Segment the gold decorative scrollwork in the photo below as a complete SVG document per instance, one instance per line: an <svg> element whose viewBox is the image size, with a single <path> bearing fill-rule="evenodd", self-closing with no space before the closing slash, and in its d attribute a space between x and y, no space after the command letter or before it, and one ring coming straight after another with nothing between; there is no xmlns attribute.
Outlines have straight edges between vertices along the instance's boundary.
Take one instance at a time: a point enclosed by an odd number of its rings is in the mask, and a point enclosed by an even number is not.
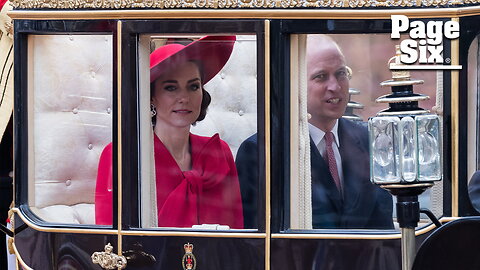
<svg viewBox="0 0 480 270"><path fill-rule="evenodd" d="M122 6L122 2L124 1L120 0L113 0L113 8L120 9Z"/></svg>
<svg viewBox="0 0 480 270"><path fill-rule="evenodd" d="M196 4L195 0L183 0L182 3L182 7L191 8L191 7L195 7L196 5Z"/></svg>
<svg viewBox="0 0 480 270"><path fill-rule="evenodd" d="M8 33L13 36L13 24L10 22L5 22L4 26L7 32Z"/></svg>
<svg viewBox="0 0 480 270"><path fill-rule="evenodd" d="M196 0L195 2L197 7L200 8L204 8L206 6L207 2L206 0Z"/></svg>
<svg viewBox="0 0 480 270"><path fill-rule="evenodd" d="M14 238L12 237L7 237L8 241L7 240L7 245L8 253L11 254L15 254L15 251L13 246L14 242ZM10 221L11 228L15 228L14 225L14 212L12 208L8 211L8 218ZM13 33L13 26L12 28L12 35Z"/></svg>
<svg viewBox="0 0 480 270"><path fill-rule="evenodd" d="M113 249L109 242L105 247L105 251L103 252L94 252L91 257L93 263L98 264L103 268L106 269L116 269L118 268L123 269L127 266L127 261L125 257L112 253Z"/></svg>
<svg viewBox="0 0 480 270"><path fill-rule="evenodd" d="M305 5L307 7L320 7L321 4L320 4L319 0L306 0ZM328 0L321 0L322 5L327 4L328 2Z"/></svg>
<svg viewBox="0 0 480 270"><path fill-rule="evenodd" d="M346 5L349 7L356 6L358 6L360 1L356 0L348 0L350 1L346 1Z"/></svg>
<svg viewBox="0 0 480 270"><path fill-rule="evenodd" d="M13 6L17 9L78 9L85 8L108 9L150 8L158 8L162 9L177 8L201 8L218 9L241 8L297 8L301 7L314 8L318 7L327 8L355 8L372 7L377 8L400 7L448 7L451 5L455 5L459 6L479 3L480 0L73 0L11 0Z"/></svg>
<svg viewBox="0 0 480 270"><path fill-rule="evenodd" d="M242 8L249 8L253 7L253 5L252 0L239 0L241 1L239 6Z"/></svg>

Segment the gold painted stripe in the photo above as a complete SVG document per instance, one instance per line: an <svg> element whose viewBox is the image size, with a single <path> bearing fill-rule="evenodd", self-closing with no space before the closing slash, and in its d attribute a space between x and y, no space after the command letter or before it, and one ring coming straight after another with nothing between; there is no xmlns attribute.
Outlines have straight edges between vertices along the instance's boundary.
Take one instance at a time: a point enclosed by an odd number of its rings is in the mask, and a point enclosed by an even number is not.
<svg viewBox="0 0 480 270"><path fill-rule="evenodd" d="M428 226L424 228L417 230L416 229L415 235L418 236L426 233L437 228L436 227L433 223ZM456 220L461 218L455 217L443 217L439 219L439 222L442 224L448 223L448 222Z"/></svg>
<svg viewBox="0 0 480 270"><path fill-rule="evenodd" d="M265 238L269 240L271 238L286 238L309 239L394 239L398 238L399 233L380 235L350 234L346 235L347 234L296 234L292 233L286 234L270 234L268 227L267 229L268 233L243 233L239 232L231 233L195 232L189 232L183 231L179 232L153 231L122 231L121 235L138 236L177 236L200 237L236 238ZM22 220L29 227L37 231L56 233L67 233L90 234L104 234L113 235L118 233L118 230L93 229L61 228L48 228L36 225L29 221L18 208L13 208L13 210ZM416 231L416 235L420 235L428 232L435 228L435 225L431 224L431 225ZM460 219L459 217L444 217L440 219L441 224Z"/></svg>
<svg viewBox="0 0 480 270"><path fill-rule="evenodd" d="M21 256L16 247L15 243L13 243L13 247L17 262L19 262L24 270L33 270L33 268L29 267L23 260L21 257Z"/></svg>
<svg viewBox="0 0 480 270"><path fill-rule="evenodd" d="M265 245L265 270L270 270L270 254L271 220L271 207L270 203L271 199L271 191L270 158L270 90L270 20L265 20L264 24L265 38L264 43L265 41L265 78L264 76L265 84L265 91L264 89L265 97L264 96L265 104L265 150L265 167L266 165L265 174L265 228L266 232Z"/></svg>
<svg viewBox="0 0 480 270"><path fill-rule="evenodd" d="M121 70L122 66L122 21L118 21L117 24L117 125L118 123L117 132L117 155L118 159L117 162L118 166L117 170L118 174L117 183L118 183L117 187L118 205L117 211L118 231L118 250L117 255L122 256L122 167L123 169L122 162L122 112L121 114L122 106L122 74Z"/></svg>
<svg viewBox="0 0 480 270"><path fill-rule="evenodd" d="M451 139L452 147L452 152L451 156L452 162L452 184L451 182L452 188L452 209L451 209L453 217L458 217L458 200L459 202L458 193L458 172L459 138L459 72L460 71L456 70L451 72L451 111L452 135ZM459 65L459 39L451 40L451 59L452 65ZM459 18L452 18L452 22L453 21L459 22Z"/></svg>
<svg viewBox="0 0 480 270"><path fill-rule="evenodd" d="M12 158L13 172L12 181L12 201L10 205L10 207L11 207L15 208L16 204L16 174L16 155L16 151L12 151ZM12 136L13 134L12 143L12 147L15 147L18 134L16 134L16 121L18 121L18 118L16 117L16 113L12 113ZM15 112L15 102L16 98L14 98L13 101L13 109ZM27 123L33 120L33 118L29 118L32 120L27 120ZM33 131L31 130L27 130L27 134ZM17 91L14 85L14 94L16 90ZM27 192L30 192L29 191L27 187ZM27 106L27 111L28 109L28 104ZM27 195L27 200L28 198L28 193ZM27 146L30 147L32 146ZM27 163L28 165L28 160ZM27 186L28 187L28 183Z"/></svg>
<svg viewBox="0 0 480 270"><path fill-rule="evenodd" d="M441 223L445 223L456 220L461 219L461 217L444 217L439 220Z"/></svg>
<svg viewBox="0 0 480 270"><path fill-rule="evenodd" d="M297 233L274 234L273 233L271 237L275 239L350 239L354 240L363 239L379 240L400 239L401 235L400 231L396 231L395 233L378 235L372 234L351 234L319 233L311 234L301 233L295 234ZM423 228L416 230L414 235L419 236L425 234L437 228L433 223ZM456 217L444 217L439 220L442 224L455 220L461 219Z"/></svg>
<svg viewBox="0 0 480 270"><path fill-rule="evenodd" d="M216 233L214 232L199 232L177 231L122 231L122 235L129 236L168 236L191 237L200 237L223 238L266 238L266 233L253 233L231 232L233 233L227 232Z"/></svg>
<svg viewBox="0 0 480 270"><path fill-rule="evenodd" d="M103 234L114 235L118 234L120 236L124 235L135 236L177 236L200 237L232 238L266 238L266 233L257 233L243 232L225 233L203 232L173 231L126 231L99 229L89 229L67 228L53 228L43 227L35 224L29 221L18 208L13 208L13 210L22 220L27 226L37 231L56 233L67 233L90 234Z"/></svg>
<svg viewBox="0 0 480 270"><path fill-rule="evenodd" d="M37 231L45 232L64 233L68 233L91 234L107 234L111 235L113 234L117 234L118 232L117 230L101 229L92 229L70 228L53 228L40 226L33 223L27 219L21 211L17 208L13 208L12 210L18 215L27 226ZM77 224L69 224L72 225L72 226ZM66 225L64 226L68 226L70 225Z"/></svg>
<svg viewBox="0 0 480 270"><path fill-rule="evenodd" d="M276 234L272 234L270 238L277 239L353 239L400 239L401 235L399 231L391 234L383 234L379 235L365 234L367 235L359 234L339 234L331 233L333 234L323 233L314 233L310 234L304 233L294 233Z"/></svg>
<svg viewBox="0 0 480 270"><path fill-rule="evenodd" d="M153 10L149 9L141 10L86 10L82 11L74 10L44 11L14 10L7 13L12 19L46 20L93 19L157 19L161 18L178 19L186 19L197 18L201 19L218 18L230 18L285 19L389 19L391 15L405 15L411 18L430 18L471 16L480 14L480 6L469 6L471 7L449 8L427 8L405 9L382 9L374 10L370 9L366 10L362 9L358 10L352 9L285 9L207 9L159 9Z"/></svg>

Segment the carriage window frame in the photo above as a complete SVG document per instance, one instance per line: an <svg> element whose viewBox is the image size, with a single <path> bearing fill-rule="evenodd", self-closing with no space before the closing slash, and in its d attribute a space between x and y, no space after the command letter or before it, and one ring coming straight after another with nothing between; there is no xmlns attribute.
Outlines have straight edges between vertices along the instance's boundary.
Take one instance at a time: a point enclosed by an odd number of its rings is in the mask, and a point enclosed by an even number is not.
<svg viewBox="0 0 480 270"><path fill-rule="evenodd" d="M171 231L175 233L189 232L193 231L230 233L237 232L265 232L265 226L265 178L266 170L265 166L259 166L259 194L257 211L258 225L256 229L232 229L225 231L216 231L199 229L183 228L141 227L141 205L140 201L141 195L140 180L142 175L141 168L141 136L142 126L139 106L143 104L141 96L142 86L141 78L145 76L144 68L147 57L145 51L145 40L154 35L162 36L177 35L188 36L233 34L237 35L256 35L257 62L257 131L261 139L258 144L259 156L261 164L265 164L265 134L266 130L265 111L265 66L264 53L265 31L264 20L240 20L222 19L214 20L202 19L200 20L144 20L140 21L132 20L122 21L122 32L121 36L122 48L121 56L122 78L122 105L127 100L136 100L127 106L122 108L122 123L129 123L121 128L124 132L122 138L123 151L135 154L122 157L123 161L128 164L139 164L134 168L124 169L122 173L123 177L122 190L122 229L136 231Z"/></svg>
<svg viewBox="0 0 480 270"><path fill-rule="evenodd" d="M281 20L280 31L276 37L271 37L278 43L282 45L283 54L290 55L290 39L291 35L314 34L324 34L328 35L345 34L391 34L391 21L387 19L360 20L352 19L333 19L329 20ZM293 169L291 163L295 158L289 149L283 160L283 168L277 167L272 160L272 179L280 177L285 181L276 185L272 182L272 207L273 225L272 232L284 234L320 234L341 234L397 234L399 229L391 230L383 230L371 229L367 230L357 229L292 229L290 225L290 183ZM452 204L448 199L451 192L450 177L449 173L451 161L449 156L450 136L450 125L444 118L443 125L443 172L444 178L442 183L435 183L443 186L443 209L442 216L447 216ZM290 133L297 128L293 126L291 119L299 117L293 114L298 113L295 105L283 103L283 110L291 113L284 115L286 124L282 131L282 140L291 143L285 143L286 150L291 148L292 137ZM284 73L286 78L280 84L285 91L281 95L287 100L292 100L289 75L292 58L273 63L277 65L276 71L280 74ZM447 104L450 100L451 75L449 71L443 71L444 100L444 115L449 115L451 107ZM450 57L450 44L449 40L444 39L444 57ZM450 20L447 18L419 19L424 21L433 20ZM272 136L272 145L276 144L276 140ZM417 226L417 230L423 228Z"/></svg>
<svg viewBox="0 0 480 270"><path fill-rule="evenodd" d="M459 127L461 136L466 136L464 140L459 139L458 146L458 160L467 160L458 164L458 216L480 216L480 207L474 205L470 192L472 187L471 182L474 172L480 170L480 140L478 135L480 128L478 121L480 114L480 95L478 90L479 82L479 57L480 29L473 22L477 21L480 16L476 16L470 16L461 18L460 23L462 35L460 37L460 60L463 67L459 75L459 89L466 89L466 91L460 91L458 101ZM466 106L460 106L463 102Z"/></svg>
<svg viewBox="0 0 480 270"><path fill-rule="evenodd" d="M479 127L478 120L480 116L478 84L478 69L479 53L480 33L471 42L468 47L467 59L468 67L467 81L468 79L467 90L468 102L466 106L470 112L473 108L475 112L474 114L467 114L467 145L472 145L475 147L468 147L467 150L467 182L467 186L469 190L474 184L470 182L475 171L480 169L479 163L480 151L479 139L478 135L479 131ZM480 212L480 211L474 203L473 194L468 193L468 199L471 203L472 207L476 212Z"/></svg>
<svg viewBox="0 0 480 270"><path fill-rule="evenodd" d="M34 94L29 84L31 61L29 50L29 36L56 35L89 35L110 36L112 41L112 61L116 62L116 48L115 44L117 29L113 20L81 20L75 21L53 20L14 20L14 27L15 34L14 41L14 88L15 93L14 100L15 120L14 131L15 135L14 148L15 162L14 166L15 178L15 205L23 216L27 218L32 222L43 227L52 228L64 227L75 229L106 229L115 227L117 225L107 226L103 225L66 223L46 221L39 217L34 210L30 208L30 198L36 189L32 190L34 175L34 150L32 144L34 140L33 117L33 106ZM112 65L112 112L112 124L111 133L113 144L116 145L116 120L117 114L115 110L117 106L116 101L117 86L115 80L117 71L116 66ZM114 171L116 167L116 150L113 154ZM117 204L115 198L113 204ZM116 185L114 180L114 190Z"/></svg>

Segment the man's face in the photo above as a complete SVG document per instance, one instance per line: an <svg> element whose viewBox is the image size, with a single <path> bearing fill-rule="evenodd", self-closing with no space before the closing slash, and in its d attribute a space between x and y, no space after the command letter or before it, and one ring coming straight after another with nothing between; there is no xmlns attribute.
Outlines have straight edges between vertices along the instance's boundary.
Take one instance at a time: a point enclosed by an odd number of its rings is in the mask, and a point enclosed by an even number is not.
<svg viewBox="0 0 480 270"><path fill-rule="evenodd" d="M307 110L312 116L310 123L325 131L330 131L334 124L336 119L338 119L344 114L349 98L349 76L343 55L339 51L337 47L332 44L319 44L319 47L310 48L307 52L307 89L308 93Z"/></svg>

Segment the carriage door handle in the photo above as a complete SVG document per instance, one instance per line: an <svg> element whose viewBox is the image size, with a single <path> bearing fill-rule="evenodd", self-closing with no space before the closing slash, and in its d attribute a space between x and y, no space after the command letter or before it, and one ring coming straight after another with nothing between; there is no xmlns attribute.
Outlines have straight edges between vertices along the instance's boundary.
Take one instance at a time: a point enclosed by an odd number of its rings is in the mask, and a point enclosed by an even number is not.
<svg viewBox="0 0 480 270"><path fill-rule="evenodd" d="M143 251L143 246L138 242L132 244L132 249L125 251L122 252L122 256L123 254L127 260L129 264L129 266L138 267L147 267L151 268L156 262L156 258L154 256Z"/></svg>
<svg viewBox="0 0 480 270"><path fill-rule="evenodd" d="M127 264L127 260L124 256L120 256L114 253L112 253L113 249L113 248L109 242L105 247L105 251L101 252L94 252L91 257L94 264L99 264L102 268L107 269L122 269L126 268Z"/></svg>

